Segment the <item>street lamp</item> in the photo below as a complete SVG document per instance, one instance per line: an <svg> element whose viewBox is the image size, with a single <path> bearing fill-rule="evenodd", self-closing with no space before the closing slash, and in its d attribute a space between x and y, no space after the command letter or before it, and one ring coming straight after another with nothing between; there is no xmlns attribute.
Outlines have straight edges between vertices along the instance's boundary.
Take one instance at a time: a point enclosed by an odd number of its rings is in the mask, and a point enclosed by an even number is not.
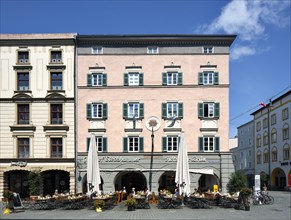
<svg viewBox="0 0 291 220"><path fill-rule="evenodd" d="M218 187L222 189L222 174L221 161L221 154L220 151L218 155L220 159L220 175L219 184L220 186Z"/></svg>
<svg viewBox="0 0 291 220"><path fill-rule="evenodd" d="M154 131L156 131L158 130L160 126L160 122L159 121L156 117L152 116L147 120L146 125L147 129L150 130L151 130L151 158L150 163L149 180L149 190L151 193L152 189L152 176L153 162L154 144Z"/></svg>

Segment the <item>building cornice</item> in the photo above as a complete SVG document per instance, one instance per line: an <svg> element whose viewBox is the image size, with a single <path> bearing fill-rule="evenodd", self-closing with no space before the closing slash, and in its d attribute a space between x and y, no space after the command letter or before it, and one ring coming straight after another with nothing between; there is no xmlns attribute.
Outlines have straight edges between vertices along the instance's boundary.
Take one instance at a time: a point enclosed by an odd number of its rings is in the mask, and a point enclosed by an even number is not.
<svg viewBox="0 0 291 220"><path fill-rule="evenodd" d="M171 45L214 45L231 46L237 35L182 35L176 34L178 35L170 34L166 35L160 34L154 35L77 35L77 45L120 45L154 45L158 46Z"/></svg>

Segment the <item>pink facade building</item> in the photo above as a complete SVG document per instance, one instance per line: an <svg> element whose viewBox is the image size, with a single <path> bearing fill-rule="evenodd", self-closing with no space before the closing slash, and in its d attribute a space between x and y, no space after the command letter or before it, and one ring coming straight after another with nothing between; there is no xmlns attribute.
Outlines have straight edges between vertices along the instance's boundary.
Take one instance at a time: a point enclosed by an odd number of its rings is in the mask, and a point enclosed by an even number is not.
<svg viewBox="0 0 291 220"><path fill-rule="evenodd" d="M77 35L76 92L76 139L77 155L76 186L77 192L86 192L87 188L86 167L86 159L90 134L95 133L98 150L102 182L101 189L106 192L120 190L124 187L129 191L133 187L137 190L148 188L152 191L156 192L160 189L174 190L175 186L174 180L179 140L181 132L185 132L186 141L189 157L189 165L191 172L191 188L212 189L213 185L219 185L225 191L229 176L233 169L229 145L229 49L236 36L232 35L94 35ZM150 123L154 119L156 123L152 132Z"/></svg>

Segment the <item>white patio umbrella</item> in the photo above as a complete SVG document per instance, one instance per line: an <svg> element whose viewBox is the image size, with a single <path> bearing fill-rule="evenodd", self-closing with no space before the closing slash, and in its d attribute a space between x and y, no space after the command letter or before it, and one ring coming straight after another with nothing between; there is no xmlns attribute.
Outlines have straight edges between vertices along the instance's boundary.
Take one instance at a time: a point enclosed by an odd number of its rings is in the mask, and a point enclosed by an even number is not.
<svg viewBox="0 0 291 220"><path fill-rule="evenodd" d="M184 134L182 131L180 138L179 146L178 150L178 154L176 170L175 182L179 188L179 194L185 193L183 194L185 195L189 195L191 191L190 186L190 181L189 166L187 148Z"/></svg>
<svg viewBox="0 0 291 220"><path fill-rule="evenodd" d="M88 192L92 192L95 191L99 192L99 186L101 183L100 173L98 156L96 144L95 135L91 133L89 149L87 159L87 176Z"/></svg>

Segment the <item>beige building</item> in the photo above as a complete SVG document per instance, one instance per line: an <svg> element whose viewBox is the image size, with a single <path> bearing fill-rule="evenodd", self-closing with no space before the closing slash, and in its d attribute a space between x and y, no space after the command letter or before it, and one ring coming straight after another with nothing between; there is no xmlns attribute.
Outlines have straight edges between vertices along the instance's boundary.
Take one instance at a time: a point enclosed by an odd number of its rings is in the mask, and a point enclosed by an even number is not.
<svg viewBox="0 0 291 220"><path fill-rule="evenodd" d="M290 118L291 114L291 92L290 90L266 104L256 111L252 113L254 126L255 160L255 174L265 174L269 177L267 183L269 189L286 190L291 186L291 164L290 151L291 143L290 139L291 135L291 122Z"/></svg>
<svg viewBox="0 0 291 220"><path fill-rule="evenodd" d="M19 193L23 197L28 196L28 172L35 170L40 170L42 175L41 188L41 193L45 195L53 193L55 189L62 191L75 191L75 164L74 92L75 37L77 34L0 34L0 50L1 54L0 63L0 140L0 198L4 189L9 189Z"/></svg>
<svg viewBox="0 0 291 220"><path fill-rule="evenodd" d="M233 167L231 155L229 151L229 49L236 36L231 35L94 35L77 35L77 107L76 111L77 145L77 192L83 192L87 191L86 162L90 134L94 132L99 152L99 158L102 182L101 188L106 192L120 190L124 187L129 191L133 187L137 190L147 188L155 192L163 188L171 190L175 188L175 173L179 138L180 132L185 132L191 172L191 191L199 187L203 190L212 189L214 184L220 185L224 191ZM150 123L153 119L157 123L152 134Z"/></svg>

